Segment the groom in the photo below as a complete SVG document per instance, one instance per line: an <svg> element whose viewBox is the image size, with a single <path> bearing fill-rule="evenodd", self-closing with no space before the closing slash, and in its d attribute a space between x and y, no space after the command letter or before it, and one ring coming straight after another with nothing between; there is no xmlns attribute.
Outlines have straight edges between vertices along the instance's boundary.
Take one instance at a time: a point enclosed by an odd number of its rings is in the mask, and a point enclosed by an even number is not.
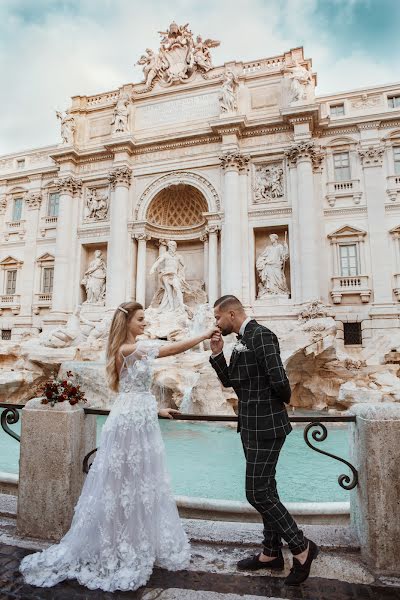
<svg viewBox="0 0 400 600"><path fill-rule="evenodd" d="M287 436L292 431L285 405L290 402L291 390L280 356L279 344L276 335L253 319L247 318L242 303L234 295L225 295L214 303L214 314L219 331L211 339L211 363L224 387L233 387L239 399L238 426L246 460L246 496L248 501L262 516L264 527L263 551L258 555L238 561L239 570L255 570L266 568L280 571L285 567L281 552L283 538L294 556L291 572L285 580L286 585L297 585L306 580L309 575L312 562L320 551L314 542L307 540L292 517L280 501L276 486L275 473L280 452ZM233 332L238 333L237 340L228 367L223 352L223 337Z"/></svg>

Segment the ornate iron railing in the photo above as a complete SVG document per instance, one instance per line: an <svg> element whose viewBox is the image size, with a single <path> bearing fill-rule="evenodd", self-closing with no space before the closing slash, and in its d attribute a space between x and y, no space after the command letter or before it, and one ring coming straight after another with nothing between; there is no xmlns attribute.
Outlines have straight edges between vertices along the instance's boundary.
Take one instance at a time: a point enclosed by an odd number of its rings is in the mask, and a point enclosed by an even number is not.
<svg viewBox="0 0 400 600"><path fill-rule="evenodd" d="M328 435L328 431L324 423L349 423L357 421L355 416L296 416L292 415L288 417L292 423L306 423L303 436L306 444L313 450L319 453L341 462L347 466L351 472L352 476L343 474L338 477L338 482L339 486L346 490L350 490L356 487L358 483L358 473L355 467L350 463L344 459L314 446L309 439L310 434L315 443L325 441ZM8 424L14 424L18 422L19 418L19 414L18 410L25 406L21 404L16 404L0 403L0 409L3 408L1 415L1 427L6 433L18 441L20 441L20 437L8 427ZM173 416L174 420L179 421L230 422L237 422L239 417L228 415L207 415L177 414ZM90 459L98 449L96 447L84 457L83 464L83 472L88 473L91 466ZM110 410L104 409L84 408L85 414L108 416Z"/></svg>

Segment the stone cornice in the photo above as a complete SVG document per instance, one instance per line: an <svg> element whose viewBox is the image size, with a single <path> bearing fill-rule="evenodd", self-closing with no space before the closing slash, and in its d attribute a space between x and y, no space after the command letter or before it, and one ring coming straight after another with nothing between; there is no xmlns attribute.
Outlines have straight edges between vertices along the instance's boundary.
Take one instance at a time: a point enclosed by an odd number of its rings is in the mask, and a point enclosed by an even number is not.
<svg viewBox="0 0 400 600"><path fill-rule="evenodd" d="M71 148L66 149L61 149L50 154L49 156L58 164L71 163L75 165L78 164L80 158L80 154L76 148Z"/></svg>
<svg viewBox="0 0 400 600"><path fill-rule="evenodd" d="M118 185L129 187L131 182L132 174L132 169L125 165L116 168L109 172L108 176L109 182L110 180L111 189L114 189Z"/></svg>
<svg viewBox="0 0 400 600"><path fill-rule="evenodd" d="M110 233L110 226L104 226L99 227L82 227L78 229L78 239L87 238L101 237L103 238L108 237Z"/></svg>
<svg viewBox="0 0 400 600"><path fill-rule="evenodd" d="M216 120L210 121L209 125L210 125L212 131L219 134L220 136L225 135L234 134L240 137L242 133L248 126L248 122L245 116L241 115L236 116L223 118L222 116L218 121Z"/></svg>
<svg viewBox="0 0 400 600"><path fill-rule="evenodd" d="M375 146L370 146L366 148L359 148L358 152L364 167L372 167L381 166L383 163L383 158L385 150L384 146L380 145Z"/></svg>
<svg viewBox="0 0 400 600"><path fill-rule="evenodd" d="M292 216L292 207L282 207L280 208L274 208L252 209L249 212L249 219L255 219L262 216Z"/></svg>
<svg viewBox="0 0 400 600"><path fill-rule="evenodd" d="M330 216L335 217L343 215L347 216L351 216L362 215L367 213L367 209L364 205L360 207L346 207L335 209L328 209L324 210L324 216Z"/></svg>
<svg viewBox="0 0 400 600"><path fill-rule="evenodd" d="M117 153L125 153L129 156L133 155L136 147L136 143L132 135L128 137L115 139L108 142L104 145L105 149L109 152L111 152L115 155Z"/></svg>
<svg viewBox="0 0 400 600"><path fill-rule="evenodd" d="M77 195L81 192L82 186L82 180L71 175L61 177L55 180L54 184L60 193L64 193L72 195Z"/></svg>

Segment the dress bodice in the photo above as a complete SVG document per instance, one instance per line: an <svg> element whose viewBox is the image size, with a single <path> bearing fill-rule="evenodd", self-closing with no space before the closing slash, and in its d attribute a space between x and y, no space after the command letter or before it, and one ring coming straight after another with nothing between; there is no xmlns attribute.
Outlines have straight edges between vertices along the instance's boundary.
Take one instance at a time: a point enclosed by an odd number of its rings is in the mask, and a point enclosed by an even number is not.
<svg viewBox="0 0 400 600"><path fill-rule="evenodd" d="M121 370L119 388L120 393L150 392L153 374L153 365L154 359L158 357L160 345L158 341L150 340L143 340L138 342L135 351L129 355L125 357Z"/></svg>

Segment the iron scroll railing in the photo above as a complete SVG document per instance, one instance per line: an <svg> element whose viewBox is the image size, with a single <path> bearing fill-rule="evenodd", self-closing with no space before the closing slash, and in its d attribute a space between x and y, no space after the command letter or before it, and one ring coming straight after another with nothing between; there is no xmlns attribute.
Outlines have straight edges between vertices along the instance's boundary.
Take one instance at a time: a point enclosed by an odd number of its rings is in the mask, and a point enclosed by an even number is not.
<svg viewBox="0 0 400 600"><path fill-rule="evenodd" d="M321 442L327 439L328 434L328 430L324 423L349 423L357 421L355 416L323 416L325 417L297 416L292 415L288 417L292 423L306 423L303 436L306 444L313 450L319 453L341 462L349 468L351 476L343 474L338 477L338 482L339 486L346 490L350 490L356 487L358 483L358 473L355 467L350 463L344 459L314 446L310 439L316 442ZM0 403L0 409L3 408L0 419L2 429L9 435L20 442L20 437L7 426L17 423L20 415L18 411L24 408L24 404L18 404ZM181 421L226 422L238 422L238 416L222 415L204 415L182 414L173 415L174 420ZM83 472L88 473L91 465L89 462L90 458L95 454L98 448L95 448L84 457L83 464ZM107 416L111 410L90 408L84 408L85 414L100 415Z"/></svg>

